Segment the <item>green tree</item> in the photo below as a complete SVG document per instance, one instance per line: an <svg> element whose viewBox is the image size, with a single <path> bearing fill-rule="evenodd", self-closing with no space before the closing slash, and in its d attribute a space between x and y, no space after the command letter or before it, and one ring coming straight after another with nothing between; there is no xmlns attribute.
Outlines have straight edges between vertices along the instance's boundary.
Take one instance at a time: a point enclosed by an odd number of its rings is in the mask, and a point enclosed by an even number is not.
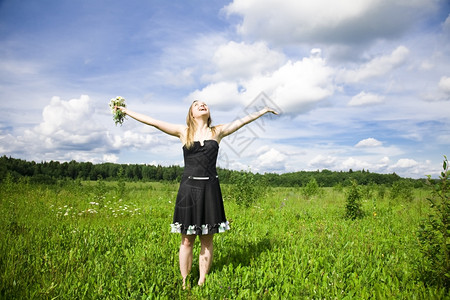
<svg viewBox="0 0 450 300"><path fill-rule="evenodd" d="M242 171L234 179L234 184L231 191L233 199L234 198L238 205L249 207L254 203L261 197L265 190L262 184L256 180L254 173Z"/></svg>
<svg viewBox="0 0 450 300"><path fill-rule="evenodd" d="M345 214L346 218L352 219L353 220L357 218L363 217L364 213L363 213L361 201L362 201L362 194L361 189L358 184L354 179L350 188L347 194L346 205L346 210Z"/></svg>
<svg viewBox="0 0 450 300"><path fill-rule="evenodd" d="M319 194L320 190L319 186L315 178L313 176L302 190L303 195L308 199L315 195Z"/></svg>
<svg viewBox="0 0 450 300"><path fill-rule="evenodd" d="M428 182L434 188L431 196L427 199L430 204L431 212L425 220L421 224L418 233L419 241L424 260L424 264L419 265L426 280L433 284L450 289L450 204L449 167L448 159L444 155L443 170L441 173L440 179L437 183L433 183L430 176L428 176Z"/></svg>

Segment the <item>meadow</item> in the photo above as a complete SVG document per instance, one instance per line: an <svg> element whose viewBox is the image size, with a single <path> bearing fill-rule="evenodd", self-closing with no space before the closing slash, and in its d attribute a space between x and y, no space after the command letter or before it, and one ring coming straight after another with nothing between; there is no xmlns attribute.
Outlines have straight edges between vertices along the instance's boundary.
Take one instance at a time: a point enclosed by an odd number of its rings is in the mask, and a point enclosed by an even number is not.
<svg viewBox="0 0 450 300"><path fill-rule="evenodd" d="M32 184L24 178L18 182L7 179L1 183L0 222L0 298L5 299L446 299L446 289L427 283L420 274L423 266L417 235L420 224L431 208L426 200L431 191L424 188L412 189L412 199L389 197L390 188L372 187L362 202L363 217L353 220L345 217L347 188L321 188L316 195L305 195L303 188L266 187L259 198L246 207L236 202L233 185L223 185L225 210L231 222L231 230L215 236L214 263L204 286L198 288L198 240L194 255L194 262L187 291L182 289L178 263L179 235L169 233L178 183L144 182L66 181L51 185Z"/></svg>

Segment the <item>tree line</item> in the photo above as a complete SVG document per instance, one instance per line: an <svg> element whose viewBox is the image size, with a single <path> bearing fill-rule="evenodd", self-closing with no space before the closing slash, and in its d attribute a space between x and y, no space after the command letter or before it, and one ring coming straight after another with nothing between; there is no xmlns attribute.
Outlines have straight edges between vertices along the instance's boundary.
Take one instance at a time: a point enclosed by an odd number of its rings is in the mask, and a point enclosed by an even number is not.
<svg viewBox="0 0 450 300"><path fill-rule="evenodd" d="M143 164L130 164L102 163L96 164L89 162L78 162L73 160L69 162L52 161L48 162L35 162L3 156L0 159L0 182L9 175L16 180L22 177L29 177L31 182L50 184L55 183L59 180L95 180L100 179L113 181L119 179L129 181L180 181L184 168L177 165L167 166ZM251 176L255 182L269 186L298 187L305 186L311 179L315 179L320 186L329 187L338 185L347 186L355 179L360 185L377 184L390 185L399 180L409 180L416 186L424 184L425 180L404 179L394 173L390 174L373 173L366 170L332 171L328 170L314 171L303 171L280 174L274 173L254 174L249 172L224 169L218 168L219 177L222 183L236 183L245 176Z"/></svg>

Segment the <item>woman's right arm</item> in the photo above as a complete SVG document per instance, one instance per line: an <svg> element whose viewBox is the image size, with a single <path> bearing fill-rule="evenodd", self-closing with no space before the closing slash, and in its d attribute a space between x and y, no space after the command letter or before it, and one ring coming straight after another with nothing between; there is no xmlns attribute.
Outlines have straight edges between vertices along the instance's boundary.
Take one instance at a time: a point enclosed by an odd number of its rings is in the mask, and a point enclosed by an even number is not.
<svg viewBox="0 0 450 300"><path fill-rule="evenodd" d="M185 125L178 124L174 124L155 119L146 115L135 112L123 107L116 107L116 109L120 109L123 113L138 121L143 123L154 127L170 135L182 138L184 134L186 127Z"/></svg>

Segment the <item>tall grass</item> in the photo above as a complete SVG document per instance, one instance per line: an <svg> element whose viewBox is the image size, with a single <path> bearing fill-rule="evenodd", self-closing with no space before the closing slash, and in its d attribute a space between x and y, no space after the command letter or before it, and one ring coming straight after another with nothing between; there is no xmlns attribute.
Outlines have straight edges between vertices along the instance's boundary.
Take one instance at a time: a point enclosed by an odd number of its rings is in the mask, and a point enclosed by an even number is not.
<svg viewBox="0 0 450 300"><path fill-rule="evenodd" d="M345 219L346 189L321 188L321 194L306 198L300 188L266 188L264 194L247 209L226 196L225 205L227 217L232 220L231 231L216 236L213 266L204 287L194 286L198 279L198 260L194 259L193 271L188 279L192 288L183 291L178 266L179 235L169 233L177 184L161 183L126 183L124 188L113 182L90 183L70 182L53 186L37 186L26 182L14 183L6 179L1 186L0 219L1 238L0 255L0 297L6 299L235 299L305 298L350 299L385 298L406 299L445 298L445 289L425 283L416 271L422 257L417 245L416 233L421 219L430 211L425 199L430 194L423 190L415 190L412 200L392 199L387 197L362 200L362 208L367 216L355 220ZM233 188L225 185L224 194ZM194 255L198 256L199 250L197 245Z"/></svg>

